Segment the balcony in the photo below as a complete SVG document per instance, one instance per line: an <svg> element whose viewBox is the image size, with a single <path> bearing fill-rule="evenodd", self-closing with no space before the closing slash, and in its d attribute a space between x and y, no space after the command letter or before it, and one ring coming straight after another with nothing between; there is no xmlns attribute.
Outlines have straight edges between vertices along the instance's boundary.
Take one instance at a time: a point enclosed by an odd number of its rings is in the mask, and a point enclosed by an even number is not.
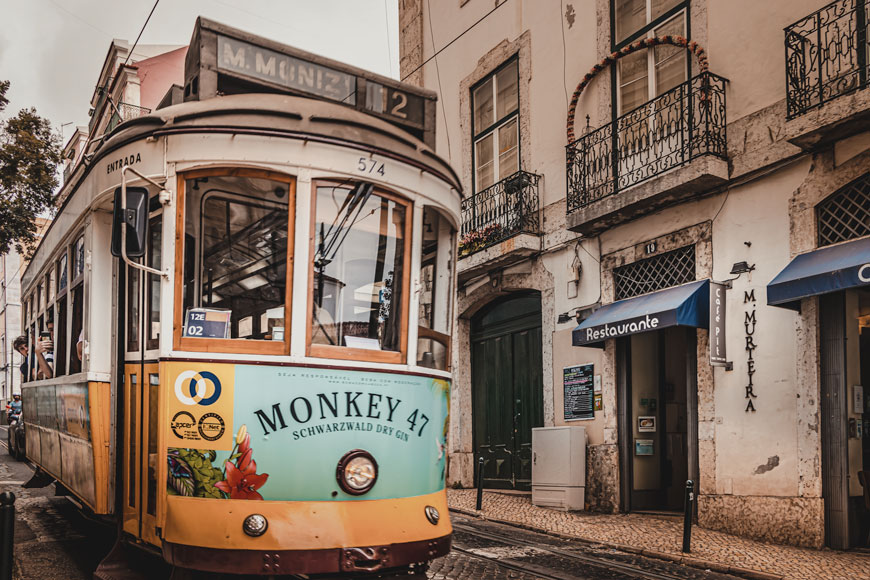
<svg viewBox="0 0 870 580"><path fill-rule="evenodd" d="M458 273L461 280L469 279L494 268L507 266L540 251L540 228L538 182L541 176L523 171L519 171L464 200L461 208L462 218Z"/></svg>
<svg viewBox="0 0 870 580"><path fill-rule="evenodd" d="M116 107L112 109L112 115L107 125L106 133L113 131L120 123L149 114L151 109L122 102L119 102Z"/></svg>
<svg viewBox="0 0 870 580"><path fill-rule="evenodd" d="M683 199L711 190L727 181L725 78L705 72L678 86L608 124L589 132L567 146L567 227L571 230L588 236Z"/></svg>
<svg viewBox="0 0 870 580"><path fill-rule="evenodd" d="M869 0L837 0L804 18L785 29L787 107L786 140L805 150L812 151L835 141L870 129L870 91L866 91L868 71L867 17Z"/></svg>

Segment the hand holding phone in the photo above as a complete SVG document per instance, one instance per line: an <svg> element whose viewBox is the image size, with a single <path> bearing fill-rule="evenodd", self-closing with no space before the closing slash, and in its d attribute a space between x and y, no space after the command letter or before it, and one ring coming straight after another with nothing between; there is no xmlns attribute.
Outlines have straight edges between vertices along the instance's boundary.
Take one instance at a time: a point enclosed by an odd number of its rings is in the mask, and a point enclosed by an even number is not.
<svg viewBox="0 0 870 580"><path fill-rule="evenodd" d="M53 352L53 343L50 332L41 332L39 336L39 340L36 346L37 352L41 352L44 353L49 352Z"/></svg>

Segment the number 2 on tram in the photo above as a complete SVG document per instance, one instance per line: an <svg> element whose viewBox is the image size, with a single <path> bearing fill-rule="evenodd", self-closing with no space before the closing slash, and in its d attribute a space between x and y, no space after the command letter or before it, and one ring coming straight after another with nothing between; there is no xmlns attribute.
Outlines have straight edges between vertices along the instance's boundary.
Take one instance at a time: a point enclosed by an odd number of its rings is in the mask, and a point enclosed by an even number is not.
<svg viewBox="0 0 870 580"><path fill-rule="evenodd" d="M454 172L419 140L375 115L339 103L301 96L241 93L178 104L119 126L69 180L66 200L24 275L26 325L31 338L54 325L57 363L54 378L30 381L24 387L27 455L95 513L121 518L127 539L157 547L170 564L196 570L259 574L353 573L405 567L446 554L451 543L445 484L450 375L450 330L460 186Z"/></svg>

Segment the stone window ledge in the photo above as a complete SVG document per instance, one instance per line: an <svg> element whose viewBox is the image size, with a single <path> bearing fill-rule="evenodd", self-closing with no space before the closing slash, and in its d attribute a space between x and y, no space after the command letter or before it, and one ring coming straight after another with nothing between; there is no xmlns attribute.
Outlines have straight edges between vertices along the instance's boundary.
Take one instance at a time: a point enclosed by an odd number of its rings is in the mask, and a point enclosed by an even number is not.
<svg viewBox="0 0 870 580"><path fill-rule="evenodd" d="M483 250L462 258L458 262L458 277L460 282L471 279L496 269L500 269L509 266L541 251L541 239L539 235L521 233Z"/></svg>
<svg viewBox="0 0 870 580"><path fill-rule="evenodd" d="M785 123L785 134L786 140L806 151L815 151L836 141L870 129L870 89L863 89L825 103L820 107L811 110Z"/></svg>

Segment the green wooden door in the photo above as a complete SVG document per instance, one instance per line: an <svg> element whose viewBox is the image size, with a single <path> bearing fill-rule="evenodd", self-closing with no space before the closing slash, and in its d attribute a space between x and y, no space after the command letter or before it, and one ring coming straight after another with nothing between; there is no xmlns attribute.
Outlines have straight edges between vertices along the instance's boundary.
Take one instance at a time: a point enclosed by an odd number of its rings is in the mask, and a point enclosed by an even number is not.
<svg viewBox="0 0 870 580"><path fill-rule="evenodd" d="M531 484L531 428L543 426L542 357L541 312L540 294L521 295L497 302L476 316L472 322L472 373L474 446L476 457L484 457L483 477L485 486L490 488L529 489Z"/></svg>

